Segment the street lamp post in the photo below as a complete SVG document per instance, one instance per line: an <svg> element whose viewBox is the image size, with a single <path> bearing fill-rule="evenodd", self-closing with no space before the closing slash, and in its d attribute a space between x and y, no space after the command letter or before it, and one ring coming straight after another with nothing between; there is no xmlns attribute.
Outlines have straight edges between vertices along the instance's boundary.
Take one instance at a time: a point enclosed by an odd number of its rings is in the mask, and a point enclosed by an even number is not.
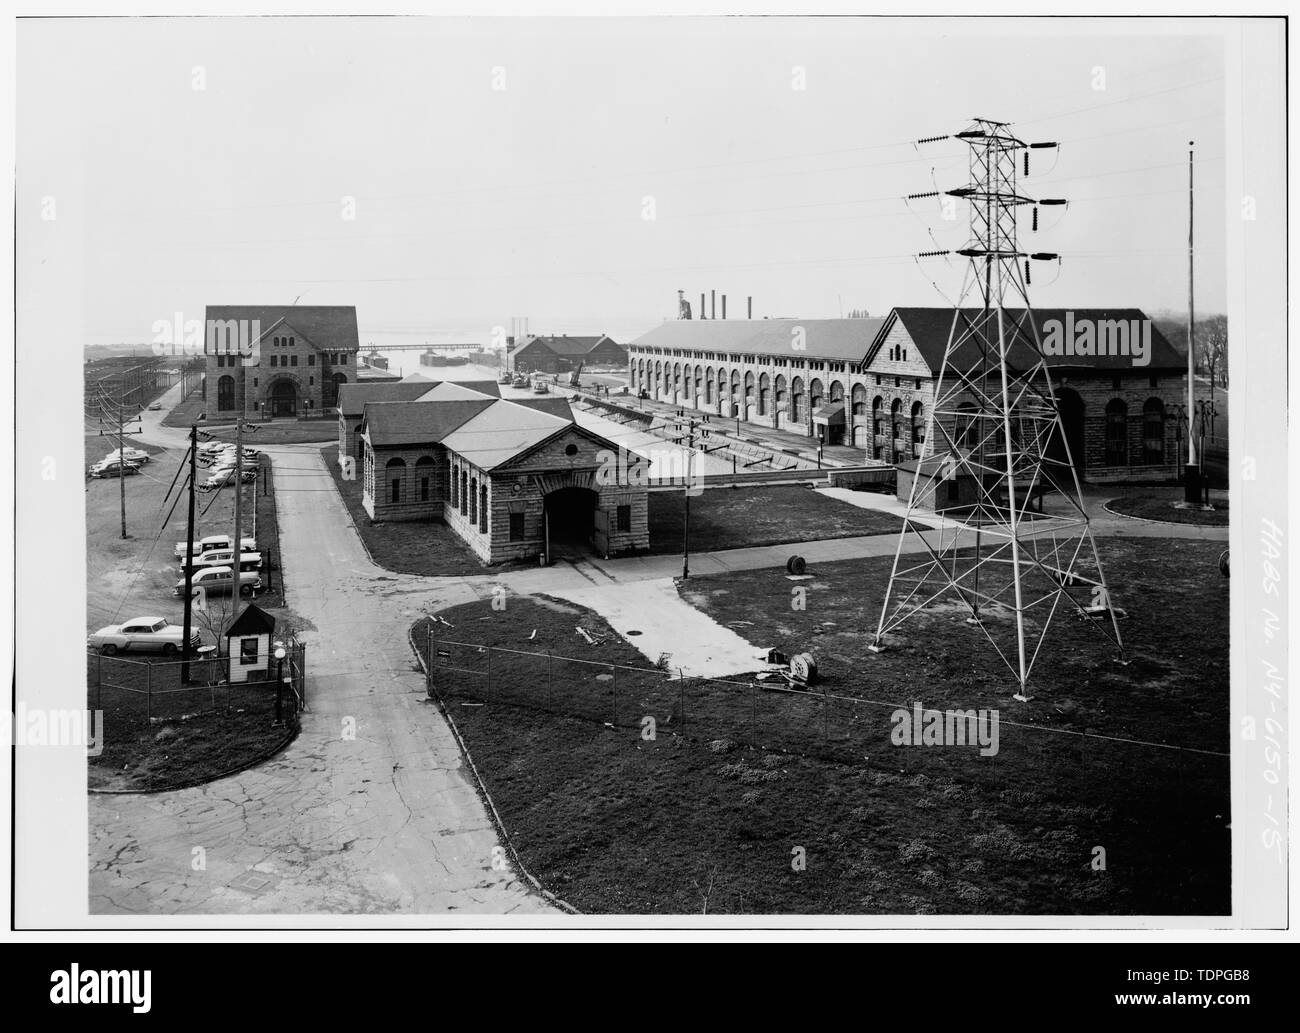
<svg viewBox="0 0 1300 1033"><path fill-rule="evenodd" d="M275 722L276 726L283 725L282 698L283 674L283 664L286 654L283 644L277 643L274 655L277 661L276 693Z"/></svg>

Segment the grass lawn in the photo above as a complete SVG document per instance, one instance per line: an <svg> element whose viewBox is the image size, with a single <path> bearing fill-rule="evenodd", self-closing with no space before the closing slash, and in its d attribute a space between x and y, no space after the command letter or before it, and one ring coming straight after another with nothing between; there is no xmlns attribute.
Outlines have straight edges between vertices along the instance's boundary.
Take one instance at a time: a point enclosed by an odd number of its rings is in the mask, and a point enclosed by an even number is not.
<svg viewBox="0 0 1300 1033"><path fill-rule="evenodd" d="M1147 539L1103 539L1103 555L1116 598L1131 614L1123 624L1132 664L1112 665L1098 636L1075 618L1065 617L1033 677L1035 701L1015 704L982 635L949 612L921 618L882 655L867 652L890 560L836 563L812 571L806 611L790 610L790 583L775 569L691 579L687 599L742 633L758 646L814 648L828 692L877 701L882 705L827 703L823 712L818 691L792 696L619 672L616 691L588 666L557 661L549 676L539 661L493 650L493 690L485 693L481 673L441 676L450 708L524 863L547 887L588 913L710 913L1225 914L1230 905L1227 757L1054 733L1039 726L1223 752L1228 749L1227 583L1216 571L1217 544ZM486 601L445 610L438 634L464 641L647 666L598 616L569 604L512 598L500 613ZM1001 720L999 753L983 758L975 748L905 748L890 744L891 710L917 700L929 707L997 708ZM482 671L483 654L454 648L448 662ZM649 713L659 722L653 742L642 738L640 718ZM578 625L606 642L593 648L574 629ZM1097 846L1105 850L1105 870L1094 870Z"/></svg>
<svg viewBox="0 0 1300 1033"><path fill-rule="evenodd" d="M282 726L274 725L275 690L264 685L246 687L184 688L180 681L180 663L168 662L129 663L122 659L89 655L88 660L88 708L102 712L102 753L88 758L88 785L94 789L155 791L205 781L264 758L299 730L296 708L284 705ZM192 678L202 679L206 664L192 663ZM97 690L94 686L101 680L107 684Z"/></svg>
<svg viewBox="0 0 1300 1033"><path fill-rule="evenodd" d="M902 528L901 520L891 515L859 508L801 486L710 488L690 500L690 550L700 552L877 534L895 534ZM651 492L647 498L651 555L672 553L681 551L685 502L682 492Z"/></svg>
<svg viewBox="0 0 1300 1033"><path fill-rule="evenodd" d="M1149 520L1205 526L1229 526L1229 500L1226 492L1211 491L1211 501L1215 508L1211 511L1175 508L1175 503L1183 501L1184 493L1181 487L1176 489L1140 491L1109 500L1106 504L1108 508L1117 513Z"/></svg>
<svg viewBox="0 0 1300 1033"><path fill-rule="evenodd" d="M280 420L263 423L253 422L245 426L245 444L254 447L278 444L315 443L338 440L338 424L336 418L318 418L309 420ZM235 428L232 424L204 426L208 433L215 438L227 441L235 441Z"/></svg>
<svg viewBox="0 0 1300 1033"><path fill-rule="evenodd" d="M338 449L336 445L322 450L322 457L357 529L375 563L393 572L432 576L462 576L530 567L536 564L520 562L486 565L444 524L438 521L373 523L362 505L362 480L344 481L337 461Z"/></svg>

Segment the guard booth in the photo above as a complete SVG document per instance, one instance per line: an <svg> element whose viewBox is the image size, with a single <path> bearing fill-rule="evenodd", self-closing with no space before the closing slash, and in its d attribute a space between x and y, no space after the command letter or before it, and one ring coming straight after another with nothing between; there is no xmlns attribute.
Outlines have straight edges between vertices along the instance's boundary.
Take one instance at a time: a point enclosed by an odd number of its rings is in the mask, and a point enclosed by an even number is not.
<svg viewBox="0 0 1300 1033"><path fill-rule="evenodd" d="M822 406L815 410L812 415L815 436L823 445L838 445L844 443L845 429L845 409L843 403L837 402Z"/></svg>
<svg viewBox="0 0 1300 1033"><path fill-rule="evenodd" d="M226 630L227 647L228 679L231 684L267 681L270 671L271 652L270 645L276 624L276 620L255 604L249 602Z"/></svg>

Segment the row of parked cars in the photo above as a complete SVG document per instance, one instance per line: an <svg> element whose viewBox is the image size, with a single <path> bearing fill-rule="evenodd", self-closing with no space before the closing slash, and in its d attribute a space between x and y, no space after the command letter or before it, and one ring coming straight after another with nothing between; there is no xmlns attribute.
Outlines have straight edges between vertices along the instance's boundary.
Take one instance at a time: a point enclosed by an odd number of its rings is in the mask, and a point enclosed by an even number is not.
<svg viewBox="0 0 1300 1033"><path fill-rule="evenodd" d="M209 475L206 481L199 485L200 490L212 491L234 482L236 465L239 451L235 444L218 441L211 441L199 446L196 457L198 464L209 468ZM256 480L260 453L257 449L244 447L243 451L241 475L241 483L250 483Z"/></svg>
<svg viewBox="0 0 1300 1033"><path fill-rule="evenodd" d="M128 447L124 447L112 451L88 469L88 475L93 478L119 477L137 474L142 466L150 461L150 455L145 451Z"/></svg>
<svg viewBox="0 0 1300 1033"><path fill-rule="evenodd" d="M175 584L173 594L181 598L185 592L185 567L191 566L191 586L201 590L207 595L228 595L235 591L248 596L262 587L261 569L264 562L253 538L243 537L236 561L231 535L215 535L193 542L176 542L174 556L180 563L182 577ZM106 626L88 636L87 647L106 655L114 655L120 652L159 652L169 655L178 653L183 642L183 627L159 616L142 616L122 623ZM200 645L200 634L193 630L190 643L196 648Z"/></svg>

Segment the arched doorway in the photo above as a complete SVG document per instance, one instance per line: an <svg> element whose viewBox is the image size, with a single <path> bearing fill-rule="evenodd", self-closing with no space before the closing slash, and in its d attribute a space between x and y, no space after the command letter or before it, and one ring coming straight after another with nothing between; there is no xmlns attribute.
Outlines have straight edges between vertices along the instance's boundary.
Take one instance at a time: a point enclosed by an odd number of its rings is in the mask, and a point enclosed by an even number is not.
<svg viewBox="0 0 1300 1033"><path fill-rule="evenodd" d="M289 379L279 379L272 385L269 392L271 412L272 417L291 417L297 414L298 393L295 383Z"/></svg>
<svg viewBox="0 0 1300 1033"><path fill-rule="evenodd" d="M217 407L219 411L229 411L235 409L235 387L234 378L229 375L224 375L218 379L217 398Z"/></svg>
<svg viewBox="0 0 1300 1033"><path fill-rule="evenodd" d="M590 551L595 528L596 511L599 497L597 492L591 489L571 486L549 492L544 498L544 511L549 559L567 556L586 556Z"/></svg>
<svg viewBox="0 0 1300 1033"><path fill-rule="evenodd" d="M340 385L347 383L347 374L337 372L326 378L323 383L323 393L322 406L327 407L333 407L337 405Z"/></svg>
<svg viewBox="0 0 1300 1033"><path fill-rule="evenodd" d="M1064 443L1059 432L1054 432L1048 452L1049 457L1062 464L1068 461L1064 445L1068 445L1068 457L1080 479L1084 478L1086 466L1084 426L1085 422L1085 403L1077 392L1069 388L1063 388L1057 392L1058 408L1064 433Z"/></svg>

